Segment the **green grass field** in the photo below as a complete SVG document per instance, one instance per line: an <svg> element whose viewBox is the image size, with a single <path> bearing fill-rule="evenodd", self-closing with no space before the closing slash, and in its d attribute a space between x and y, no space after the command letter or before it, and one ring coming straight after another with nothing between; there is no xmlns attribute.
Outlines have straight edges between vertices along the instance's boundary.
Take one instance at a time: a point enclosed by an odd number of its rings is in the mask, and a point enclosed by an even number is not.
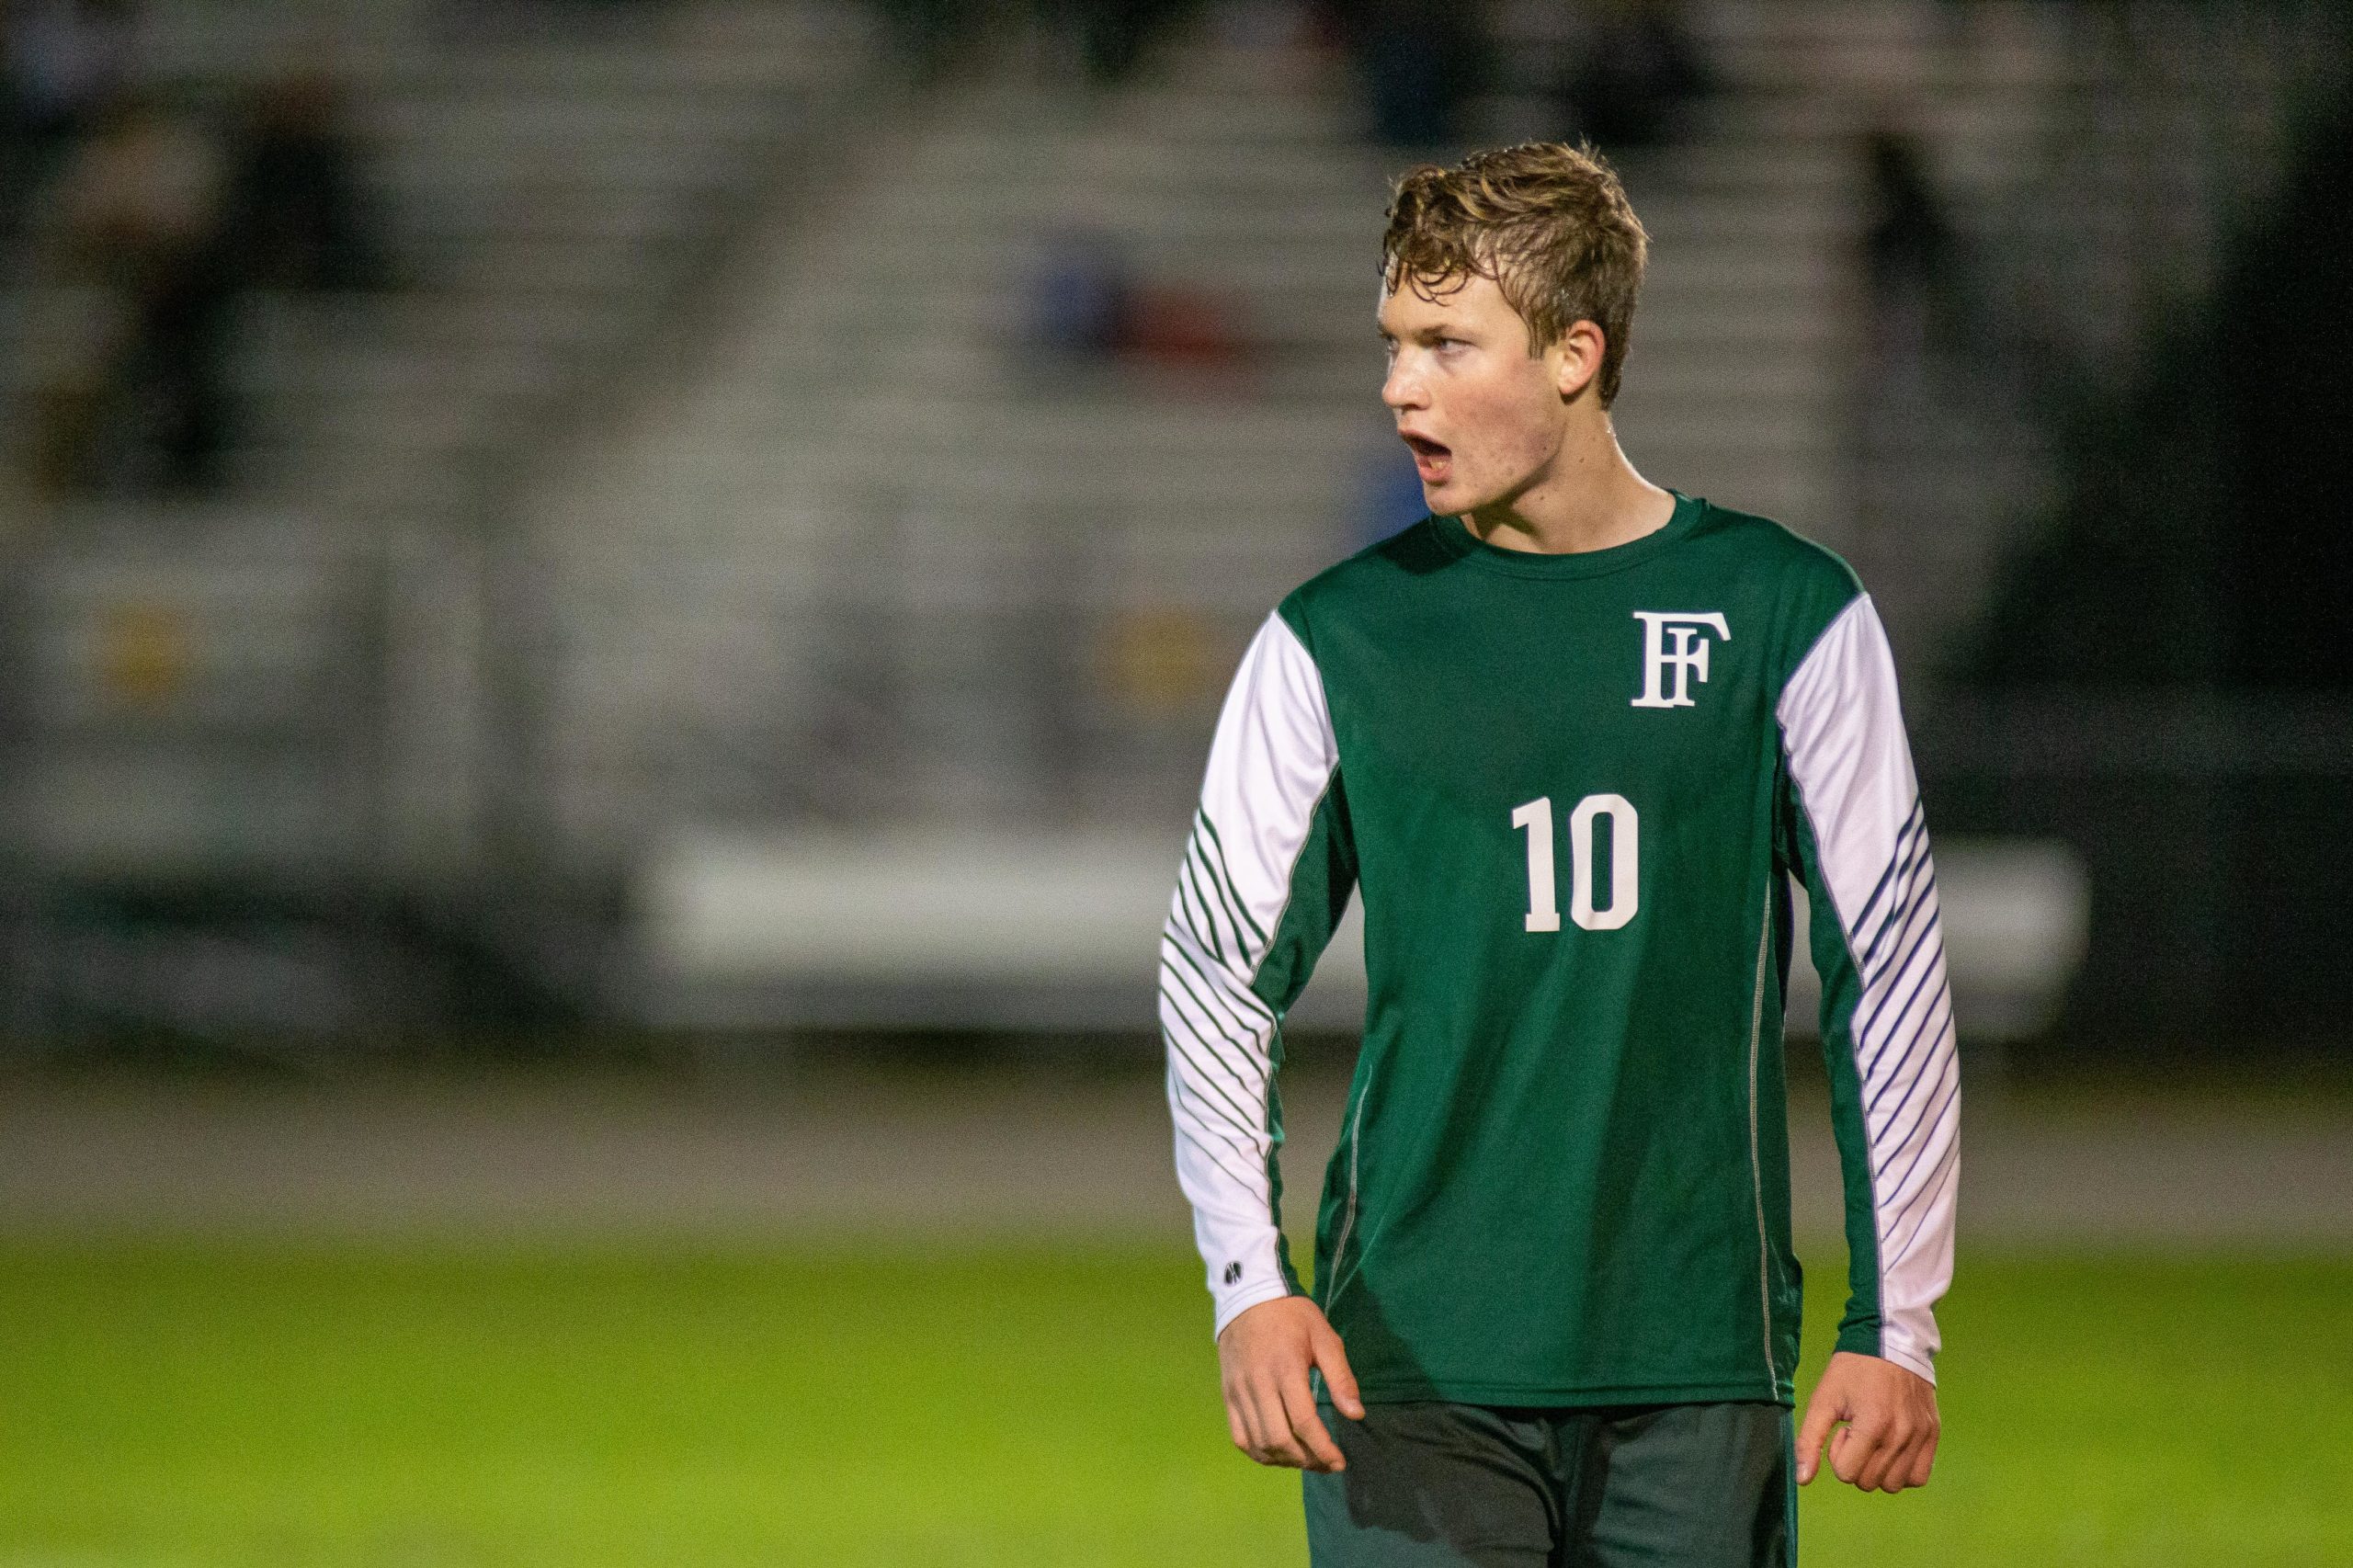
<svg viewBox="0 0 2353 1568"><path fill-rule="evenodd" d="M17 1241L0 1245L0 1565L214 1565L660 1564L990 1565L1182 1568L1302 1562L1294 1479L1253 1468L1226 1446L1195 1266L1184 1254L1116 1245L741 1251L655 1246L565 1250ZM1808 1562L1972 1566L2353 1563L2353 1259L2287 1261L2216 1256L2057 1261L1971 1256L1944 1314L1947 1446L1932 1486L1893 1500L1816 1487L1804 1505ZM1835 1313L1829 1267L1814 1268L1810 1369Z"/></svg>

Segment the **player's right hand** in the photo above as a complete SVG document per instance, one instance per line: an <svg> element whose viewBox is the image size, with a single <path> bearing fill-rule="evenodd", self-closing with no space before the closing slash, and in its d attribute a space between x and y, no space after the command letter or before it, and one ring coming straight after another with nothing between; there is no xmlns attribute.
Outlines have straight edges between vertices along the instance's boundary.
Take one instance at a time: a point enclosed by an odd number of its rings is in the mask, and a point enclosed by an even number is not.
<svg viewBox="0 0 2353 1568"><path fill-rule="evenodd" d="M1320 1369L1334 1404L1349 1419L1361 1420L1365 1413L1340 1338L1314 1302L1303 1295L1267 1301L1245 1310L1228 1324L1218 1341L1223 1395L1234 1445L1259 1463L1324 1472L1343 1471L1347 1463L1319 1415L1310 1380L1310 1369Z"/></svg>

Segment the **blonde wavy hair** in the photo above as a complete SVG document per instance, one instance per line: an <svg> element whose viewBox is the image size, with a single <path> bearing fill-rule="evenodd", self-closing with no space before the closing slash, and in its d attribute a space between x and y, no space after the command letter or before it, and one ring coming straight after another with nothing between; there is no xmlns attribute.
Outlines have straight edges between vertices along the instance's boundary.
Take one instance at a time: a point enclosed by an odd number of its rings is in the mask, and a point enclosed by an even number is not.
<svg viewBox="0 0 2353 1568"><path fill-rule="evenodd" d="M1646 262L1649 236L1631 207L1615 169L1589 144L1535 142L1473 153L1450 169L1429 164L1409 170L1396 184L1382 247L1383 287L1392 293L1404 285L1431 299L1459 290L1475 276L1492 278L1529 329L1530 354L1540 353L1581 320L1598 326L1606 346L1596 384L1600 405L1608 409L1618 394L1632 316Z"/></svg>

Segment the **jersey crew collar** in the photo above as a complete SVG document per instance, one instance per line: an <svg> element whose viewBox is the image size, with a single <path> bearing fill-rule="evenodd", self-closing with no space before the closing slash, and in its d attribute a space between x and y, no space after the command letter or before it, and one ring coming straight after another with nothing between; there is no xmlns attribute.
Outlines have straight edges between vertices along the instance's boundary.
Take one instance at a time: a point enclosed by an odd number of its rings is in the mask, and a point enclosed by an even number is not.
<svg viewBox="0 0 2353 1568"><path fill-rule="evenodd" d="M1476 536L1460 517L1426 517L1422 524L1447 553L1479 566L1515 575L1537 577L1582 578L1608 574L1636 565L1675 544L1690 532L1707 508L1705 501L1671 489L1676 507L1665 526L1627 542L1594 551L1556 553L1524 551L1495 545Z"/></svg>

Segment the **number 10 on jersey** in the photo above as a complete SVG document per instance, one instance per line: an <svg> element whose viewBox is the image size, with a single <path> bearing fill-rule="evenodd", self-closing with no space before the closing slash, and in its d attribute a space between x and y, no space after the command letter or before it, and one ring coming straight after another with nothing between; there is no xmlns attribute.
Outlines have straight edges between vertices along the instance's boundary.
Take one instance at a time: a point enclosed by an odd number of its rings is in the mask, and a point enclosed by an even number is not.
<svg viewBox="0 0 2353 1568"><path fill-rule="evenodd" d="M1614 930L1630 923L1638 909L1639 821L1635 808L1620 795L1605 793L1586 796L1569 813L1568 829L1571 844L1571 918L1580 929ZM1540 797L1514 808L1510 821L1515 829L1526 830L1529 903L1524 928L1529 932L1557 932L1561 927L1555 888L1555 856L1552 798ZM1606 817L1609 824L1609 900L1606 907L1595 907L1594 847L1599 820Z"/></svg>

